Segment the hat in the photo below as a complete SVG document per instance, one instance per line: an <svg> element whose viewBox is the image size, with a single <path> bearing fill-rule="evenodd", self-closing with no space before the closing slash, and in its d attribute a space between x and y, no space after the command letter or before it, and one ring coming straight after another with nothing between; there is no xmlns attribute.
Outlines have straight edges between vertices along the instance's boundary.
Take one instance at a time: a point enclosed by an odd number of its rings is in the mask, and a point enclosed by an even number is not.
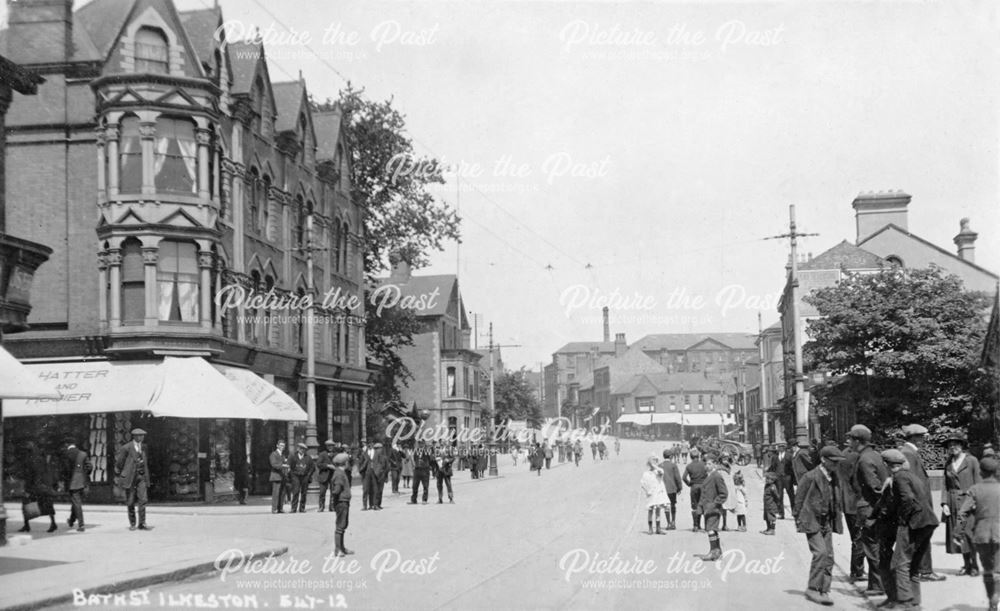
<svg viewBox="0 0 1000 611"><path fill-rule="evenodd" d="M980 471L985 476L995 475L997 472L998 466L1000 466L1000 461L992 457L985 457L980 462Z"/></svg>
<svg viewBox="0 0 1000 611"><path fill-rule="evenodd" d="M942 441L942 445L947 445L952 442L957 442L962 444L963 446L968 447L968 440L965 434L960 432L955 432L946 436Z"/></svg>
<svg viewBox="0 0 1000 611"><path fill-rule="evenodd" d="M140 428L135 428L131 430L131 435L135 436L138 435L147 435L146 431Z"/></svg>
<svg viewBox="0 0 1000 611"><path fill-rule="evenodd" d="M690 455L693 457L696 457L700 455L700 451L696 448L692 448L690 451Z"/></svg>
<svg viewBox="0 0 1000 611"><path fill-rule="evenodd" d="M848 434L851 437L857 440L865 442L869 442L872 437L872 432L868 427L862 424L857 424L852 426Z"/></svg>
<svg viewBox="0 0 1000 611"><path fill-rule="evenodd" d="M780 441L775 444L774 445L779 448L782 447L786 447L787 443L783 442Z"/></svg>
<svg viewBox="0 0 1000 611"><path fill-rule="evenodd" d="M928 429L918 424L911 424L903 427L902 432L903 436L908 437L915 436L924 435L928 433Z"/></svg>
<svg viewBox="0 0 1000 611"><path fill-rule="evenodd" d="M802 440L797 442L797 447L802 448L809 448L811 447L811 443L807 440Z"/></svg>
<svg viewBox="0 0 1000 611"><path fill-rule="evenodd" d="M709 452L705 454L705 461L709 461L718 462L719 460L719 456L713 452Z"/></svg>
<svg viewBox="0 0 1000 611"><path fill-rule="evenodd" d="M907 462L905 457L902 452L896 449L889 449L882 452L881 456L886 463L891 464L903 464Z"/></svg>
<svg viewBox="0 0 1000 611"><path fill-rule="evenodd" d="M349 458L346 453L340 453L335 456L332 461L334 465L344 465L348 464Z"/></svg>
<svg viewBox="0 0 1000 611"><path fill-rule="evenodd" d="M839 461L844 460L845 456L843 454L839 449L834 446L824 446L820 452L820 458L823 458L834 461Z"/></svg>
<svg viewBox="0 0 1000 611"><path fill-rule="evenodd" d="M336 444L337 443L333 440L329 440L329 439L325 441L324 445L327 446L335 446Z"/></svg>
<svg viewBox="0 0 1000 611"><path fill-rule="evenodd" d="M297 447L301 448L308 449L308 448L307 444L303 442L299 442L297 445Z"/></svg>
<svg viewBox="0 0 1000 611"><path fill-rule="evenodd" d="M382 448L383 446L383 444L379 442L378 442L374 444L374 448L377 449Z"/></svg>
<svg viewBox="0 0 1000 611"><path fill-rule="evenodd" d="M986 457L991 457L996 455L996 453L994 449L988 445L987 445L985 449L983 451L983 456Z"/></svg>

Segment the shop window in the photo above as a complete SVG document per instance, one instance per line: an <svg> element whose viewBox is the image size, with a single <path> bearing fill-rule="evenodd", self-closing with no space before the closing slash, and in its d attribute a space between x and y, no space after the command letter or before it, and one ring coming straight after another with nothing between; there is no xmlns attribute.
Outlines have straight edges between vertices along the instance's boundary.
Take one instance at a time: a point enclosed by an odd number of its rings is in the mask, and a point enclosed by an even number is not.
<svg viewBox="0 0 1000 611"><path fill-rule="evenodd" d="M143 181L142 170L142 151L140 134L139 119L133 115L123 118L120 124L120 149L119 153L120 159L119 192L123 194L131 194L140 193Z"/></svg>
<svg viewBox="0 0 1000 611"><path fill-rule="evenodd" d="M446 371L446 377L447 397L456 397L456 371L454 367L448 367Z"/></svg>
<svg viewBox="0 0 1000 611"><path fill-rule="evenodd" d="M133 239L127 239L122 245L121 251L122 257L121 282L121 318L123 323L143 323L145 316L145 280L144 267L140 241Z"/></svg>
<svg viewBox="0 0 1000 611"><path fill-rule="evenodd" d="M157 276L159 288L158 311L159 320L166 321L197 323L199 319L199 278L197 260L197 246L193 243L164 240L160 244Z"/></svg>
<svg viewBox="0 0 1000 611"><path fill-rule="evenodd" d="M154 163L154 180L157 191L191 194L197 194L197 148L193 123L185 120L160 117L156 123L156 133Z"/></svg>
<svg viewBox="0 0 1000 611"><path fill-rule="evenodd" d="M169 70L168 41L161 31L153 28L143 27L138 30L135 35L135 71L141 73L167 74Z"/></svg>

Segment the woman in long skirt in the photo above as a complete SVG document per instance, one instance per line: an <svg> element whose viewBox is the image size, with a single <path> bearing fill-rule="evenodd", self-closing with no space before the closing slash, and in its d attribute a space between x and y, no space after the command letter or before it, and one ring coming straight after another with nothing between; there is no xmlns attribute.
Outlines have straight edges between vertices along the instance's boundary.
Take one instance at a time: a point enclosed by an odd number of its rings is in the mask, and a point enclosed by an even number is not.
<svg viewBox="0 0 1000 611"><path fill-rule="evenodd" d="M30 441L25 443L25 458L23 462L26 498L24 500L22 507L24 523L19 532L30 532L29 517L27 511L27 505L32 502L37 502L40 512L40 516L50 516L50 526L47 532L54 532L57 528L53 503L54 489L54 470L34 443Z"/></svg>
<svg viewBox="0 0 1000 611"><path fill-rule="evenodd" d="M946 552L950 554L962 554L964 562L961 575L979 576L979 570L974 546L972 540L971 521L965 524L966 528L962 528L959 518L959 511L972 485L981 481L979 464L976 458L967 452L968 441L963 434L958 433L945 440L949 455L944 472L944 486L942 490L941 504L946 526Z"/></svg>

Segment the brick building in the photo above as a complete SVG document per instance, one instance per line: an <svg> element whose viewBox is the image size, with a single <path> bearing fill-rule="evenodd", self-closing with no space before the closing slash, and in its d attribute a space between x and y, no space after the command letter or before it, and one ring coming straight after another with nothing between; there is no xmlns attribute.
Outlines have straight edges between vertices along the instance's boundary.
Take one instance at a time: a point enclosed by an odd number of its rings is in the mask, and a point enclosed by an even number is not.
<svg viewBox="0 0 1000 611"><path fill-rule="evenodd" d="M38 293L46 297L31 314L32 331L10 343L13 354L57 372L84 361L143 362L154 368L165 356L203 357L232 379L254 372L260 392L287 393L304 405L306 325L300 309L224 307L213 298L221 289L236 286L287 298L308 292L307 252L311 252L317 301L332 293L362 298L362 212L350 198L349 157L338 112L312 113L304 81L271 83L262 46L216 39L223 17L219 8L179 13L171 0L95 0L74 11L72 0L21 0L9 3L9 26L0 43L14 58L46 76L37 101L15 101L8 117L8 221L9 230L53 245L52 259L35 280ZM27 428L42 425L75 434L97 455L111 452L137 422L148 430L157 492L171 497L223 494L232 490L232 466L249 457L259 492L267 490L267 454L277 439L305 440L305 426L263 420L147 419L134 412L101 413L99 404L75 416L22 421ZM366 364L363 321L339 302L317 319L314 329L317 437L358 442L369 374Z"/></svg>
<svg viewBox="0 0 1000 611"><path fill-rule="evenodd" d="M723 438L725 427L735 424L731 402L732 385L725 385L715 378L707 377L703 373L679 372L670 372L636 374L616 386L615 394L620 402L621 411L616 420L622 434L627 436L652 435L656 438L678 440L710 436Z"/></svg>

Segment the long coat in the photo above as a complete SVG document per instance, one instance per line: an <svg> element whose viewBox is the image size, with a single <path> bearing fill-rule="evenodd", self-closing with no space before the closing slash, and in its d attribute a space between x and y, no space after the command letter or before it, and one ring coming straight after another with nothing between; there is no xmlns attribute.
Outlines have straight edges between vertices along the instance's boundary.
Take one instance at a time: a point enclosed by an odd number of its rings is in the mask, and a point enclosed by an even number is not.
<svg viewBox="0 0 1000 611"><path fill-rule="evenodd" d="M324 451L318 455L316 463L317 473L317 482L320 484L328 483L332 477L334 469L332 461L333 456L330 452Z"/></svg>
<svg viewBox="0 0 1000 611"><path fill-rule="evenodd" d="M841 506L844 513L849 515L853 515L857 513L857 493L854 483L854 476L860 455L852 449L848 449L844 452L845 458L837 464L838 490L841 496Z"/></svg>
<svg viewBox="0 0 1000 611"><path fill-rule="evenodd" d="M133 441L129 441L118 448L114 469L120 478L119 485L126 490L137 484L136 478L140 476L148 487L150 480L150 470L148 462L148 451L145 444L141 444L141 450L137 451ZM143 464L142 475L138 475L139 464Z"/></svg>
<svg viewBox="0 0 1000 611"><path fill-rule="evenodd" d="M946 520L946 552L954 554L963 553L970 553L974 551L971 545L971 522L967 523L966 528L961 528L959 512L970 488L981 480L981 476L978 461L974 456L966 453L960 467L956 470L951 459L946 463L944 471L944 486L942 490L941 505L949 507L950 515Z"/></svg>
<svg viewBox="0 0 1000 611"><path fill-rule="evenodd" d="M794 452L790 461L792 470L794 475L794 480L796 483L802 480L808 472L812 470L816 466L813 461L809 451L803 448L799 448Z"/></svg>
<svg viewBox="0 0 1000 611"><path fill-rule="evenodd" d="M859 455L850 483L854 492L859 513L864 510L878 506L885 481L890 477L891 473L878 452L868 445Z"/></svg>
<svg viewBox="0 0 1000 611"><path fill-rule="evenodd" d="M842 519L842 510L840 504L840 494L836 489L837 483L835 474L828 480L821 467L816 467L805 474L799 482L796 490L793 511L798 532L810 534L820 532L822 522L826 521L830 526L832 531L839 534L843 532Z"/></svg>
<svg viewBox="0 0 1000 611"><path fill-rule="evenodd" d="M971 487L959 513L964 515L972 525L973 541L976 545L1000 543L1000 483L995 478L991 477L980 482Z"/></svg>
<svg viewBox="0 0 1000 611"><path fill-rule="evenodd" d="M683 487L682 481L678 466L672 460L664 460L659 464L659 468L663 470L663 482L666 493L671 494L675 494L681 491Z"/></svg>
<svg viewBox="0 0 1000 611"><path fill-rule="evenodd" d="M277 449L269 455L269 463L270 467L269 482L281 482L285 480L287 474L285 458Z"/></svg>
<svg viewBox="0 0 1000 611"><path fill-rule="evenodd" d="M920 477L908 469L901 469L892 474L892 488L890 500L892 512L896 517L898 526L907 525L911 530L940 524L939 523L930 500L930 494Z"/></svg>
<svg viewBox="0 0 1000 611"><path fill-rule="evenodd" d="M707 516L712 515L721 515L722 509L728 498L728 489L720 469L718 469L709 474L707 478L701 486L701 497L699 502L699 506L701 513Z"/></svg>

